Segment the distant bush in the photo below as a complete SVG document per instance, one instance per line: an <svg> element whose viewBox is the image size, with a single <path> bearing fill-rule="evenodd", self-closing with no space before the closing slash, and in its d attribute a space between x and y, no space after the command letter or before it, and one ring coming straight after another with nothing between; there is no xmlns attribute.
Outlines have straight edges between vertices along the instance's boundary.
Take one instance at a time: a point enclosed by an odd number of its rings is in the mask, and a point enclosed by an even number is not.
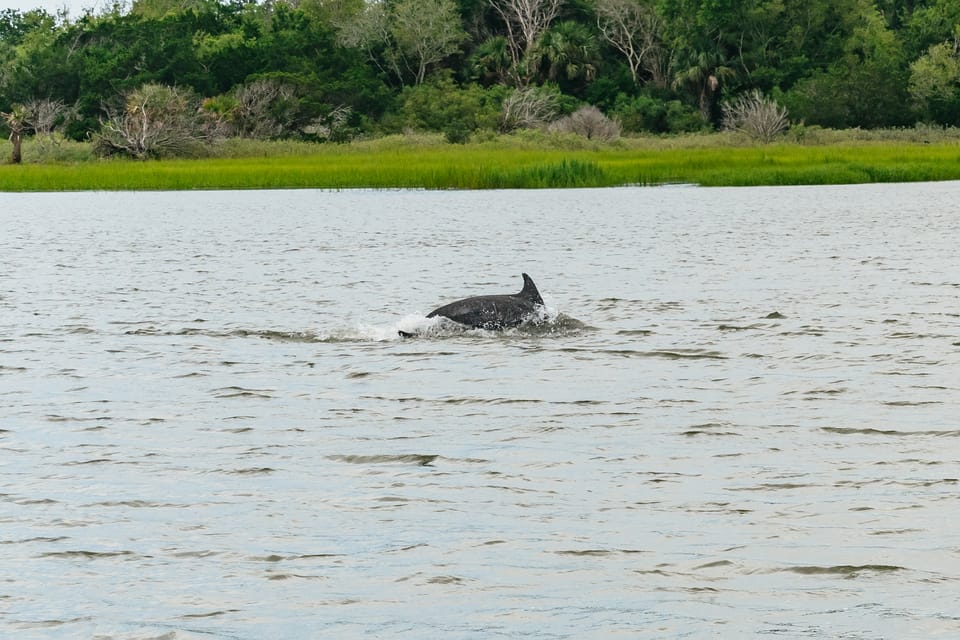
<svg viewBox="0 0 960 640"><path fill-rule="evenodd" d="M620 123L607 117L596 107L592 105L585 105L573 113L552 123L549 128L552 131L571 133L579 135L591 140L612 141L620 137L621 129Z"/></svg>
<svg viewBox="0 0 960 640"><path fill-rule="evenodd" d="M298 86L286 78L264 76L249 81L237 87L234 97L237 104L233 112L235 130L240 136L263 139L287 137L298 132L304 123L304 117L301 108Z"/></svg>
<svg viewBox="0 0 960 640"><path fill-rule="evenodd" d="M752 139L764 142L769 142L784 133L789 125L786 108L781 106L771 99L766 97L758 89L726 102L722 105L723 116L722 123L724 130L742 132Z"/></svg>
<svg viewBox="0 0 960 640"><path fill-rule="evenodd" d="M705 129L706 124L697 110L676 100L664 100L648 95L631 96L619 94L610 113L620 121L624 131L631 132L677 133L701 131Z"/></svg>
<svg viewBox="0 0 960 640"><path fill-rule="evenodd" d="M533 129L543 127L555 119L560 111L560 102L558 92L552 91L545 87L527 87L514 90L503 99L499 122L499 130L504 133L522 129Z"/></svg>
<svg viewBox="0 0 960 640"><path fill-rule="evenodd" d="M272 140L260 140L249 138L232 137L225 139L210 151L212 156L222 158L269 158L293 156L308 156L318 154L318 147L317 142L292 139Z"/></svg>
<svg viewBox="0 0 960 640"><path fill-rule="evenodd" d="M689 133L706 131L711 129L711 125L704 120L698 109L696 109L677 100L671 100L667 102L666 119L669 133Z"/></svg>
<svg viewBox="0 0 960 640"><path fill-rule="evenodd" d="M122 110L108 112L108 119L102 123L101 131L93 137L94 149L100 155L124 155L139 159L199 155L203 153L203 143L208 139L201 116L199 99L190 89L154 84L146 84L126 94Z"/></svg>
<svg viewBox="0 0 960 640"><path fill-rule="evenodd" d="M460 87L448 75L444 75L418 86L406 88L401 95L399 112L394 115L392 129L399 131L407 129L442 132L449 143L465 143L473 132L482 129L492 129L496 127L504 89L498 86L485 89L475 83Z"/></svg>
<svg viewBox="0 0 960 640"><path fill-rule="evenodd" d="M79 142L66 138L60 134L55 132L47 138L34 136L23 139L23 162L28 163L75 163L91 161L96 158L90 142ZM5 137L0 137L0 164L5 163L9 160L11 145Z"/></svg>
<svg viewBox="0 0 960 640"><path fill-rule="evenodd" d="M550 131L544 129L522 129L511 133L497 136L490 144L501 149L545 150L543 149L571 151L596 150L610 146L606 143L596 139L590 140L580 135L568 132Z"/></svg>
<svg viewBox="0 0 960 640"><path fill-rule="evenodd" d="M645 132L664 133L669 131L666 119L666 103L647 95L631 96L622 93L617 96L612 110L621 122L623 129L629 132Z"/></svg>
<svg viewBox="0 0 960 640"><path fill-rule="evenodd" d="M788 137L800 143L808 145L833 145L868 142L875 143L916 143L933 144L960 141L960 128L947 126L932 125L918 123L912 127L873 129L852 128L848 129L832 129L815 125L793 124L789 130Z"/></svg>

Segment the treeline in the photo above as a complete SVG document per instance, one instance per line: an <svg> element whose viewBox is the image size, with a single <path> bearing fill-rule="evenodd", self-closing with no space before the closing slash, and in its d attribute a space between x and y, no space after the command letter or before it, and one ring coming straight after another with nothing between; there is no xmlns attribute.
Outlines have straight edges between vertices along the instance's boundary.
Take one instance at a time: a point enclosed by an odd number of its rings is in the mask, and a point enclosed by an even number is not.
<svg viewBox="0 0 960 640"><path fill-rule="evenodd" d="M0 111L11 139L27 134L94 140L102 152L144 156L185 152L213 136L339 140L411 129L441 131L452 141L463 141L476 131L543 126L578 113L600 131L677 132L720 127L736 101L750 95L796 123L834 128L907 126L918 122L960 126L960 1L951 0L269 0L138 0L77 18L38 11L0 11Z"/></svg>

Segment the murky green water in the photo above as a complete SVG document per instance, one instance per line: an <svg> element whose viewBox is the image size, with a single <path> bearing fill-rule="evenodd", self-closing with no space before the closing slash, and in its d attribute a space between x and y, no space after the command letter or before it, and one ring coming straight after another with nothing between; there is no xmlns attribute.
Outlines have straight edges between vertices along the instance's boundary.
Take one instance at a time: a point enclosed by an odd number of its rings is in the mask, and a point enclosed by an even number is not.
<svg viewBox="0 0 960 640"><path fill-rule="evenodd" d="M957 637L960 632L960 271L960 183L815 188L733 189L670 188L510 192L323 192L0 194L0 635L30 638L530 638ZM438 305L469 294L517 292L522 270L534 276L554 319L543 326L500 334L450 332L402 341L395 332Z"/></svg>

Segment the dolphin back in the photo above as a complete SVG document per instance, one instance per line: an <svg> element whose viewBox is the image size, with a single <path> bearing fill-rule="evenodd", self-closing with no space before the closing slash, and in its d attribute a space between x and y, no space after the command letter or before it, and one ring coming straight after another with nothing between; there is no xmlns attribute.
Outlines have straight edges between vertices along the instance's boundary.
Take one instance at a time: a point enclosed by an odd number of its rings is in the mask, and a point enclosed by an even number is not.
<svg viewBox="0 0 960 640"><path fill-rule="evenodd" d="M544 301L530 275L522 274L524 281L523 289L518 294L476 296L459 300L437 308L428 314L428 318L441 316L470 327L497 330L517 326L529 318Z"/></svg>

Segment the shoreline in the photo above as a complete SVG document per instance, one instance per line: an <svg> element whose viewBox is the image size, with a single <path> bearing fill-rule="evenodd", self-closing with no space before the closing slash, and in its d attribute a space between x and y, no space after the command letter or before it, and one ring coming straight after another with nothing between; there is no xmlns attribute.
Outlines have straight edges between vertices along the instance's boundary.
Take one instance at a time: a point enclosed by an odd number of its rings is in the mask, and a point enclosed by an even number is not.
<svg viewBox="0 0 960 640"><path fill-rule="evenodd" d="M960 180L960 140L949 137L937 141L847 140L808 143L784 141L767 145L745 144L726 134L708 134L693 137L631 140L602 144L580 139L527 136L499 138L460 145L446 144L431 136L397 136L341 145L302 143L235 141L220 152L224 155L192 159L135 160L94 158L82 143L67 143L49 162L29 162L32 149L25 146L24 165L0 164L0 192L161 191L247 189L453 189L466 190L681 185L705 186L788 186Z"/></svg>

